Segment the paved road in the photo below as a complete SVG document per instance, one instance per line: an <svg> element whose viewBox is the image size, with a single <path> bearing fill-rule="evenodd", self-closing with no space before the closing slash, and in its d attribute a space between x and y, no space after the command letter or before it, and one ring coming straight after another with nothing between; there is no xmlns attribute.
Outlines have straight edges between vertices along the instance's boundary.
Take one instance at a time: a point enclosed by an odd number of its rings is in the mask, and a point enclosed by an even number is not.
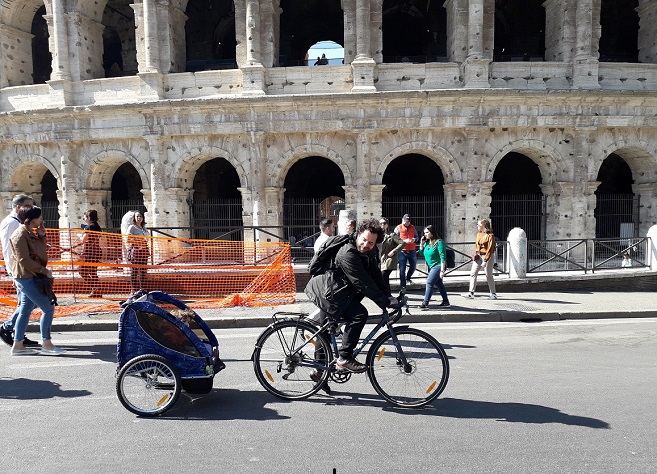
<svg viewBox="0 0 657 474"><path fill-rule="evenodd" d="M329 396L319 395L305 401L287 402L272 397L258 386L248 359L259 329L217 330L227 369L218 375L212 393L191 398L184 395L166 417L141 420L122 408L114 392L115 338L110 332L70 332L54 334L55 340L71 349L67 358L9 357L7 348L0 348L0 412L2 416L3 472L123 472L171 472L175 470L262 473L448 472L452 473L575 472L616 473L653 472L657 451L657 427L654 402L657 397L657 318L512 323L420 324L444 343L451 360L451 379L441 399L422 410L396 410L378 397L361 374Z"/></svg>

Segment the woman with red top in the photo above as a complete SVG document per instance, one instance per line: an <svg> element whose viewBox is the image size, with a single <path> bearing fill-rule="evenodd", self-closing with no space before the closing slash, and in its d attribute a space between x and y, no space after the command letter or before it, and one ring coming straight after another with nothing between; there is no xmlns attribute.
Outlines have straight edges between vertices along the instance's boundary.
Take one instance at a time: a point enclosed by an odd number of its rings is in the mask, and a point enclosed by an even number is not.
<svg viewBox="0 0 657 474"><path fill-rule="evenodd" d="M497 299L495 284L493 273L494 260L492 261L496 248L495 239L489 219L481 219L477 224L478 230L475 243L475 249L470 276L469 292L463 296L470 298L474 298L474 293L478 274L481 269L485 269L488 284L490 293L489 299Z"/></svg>

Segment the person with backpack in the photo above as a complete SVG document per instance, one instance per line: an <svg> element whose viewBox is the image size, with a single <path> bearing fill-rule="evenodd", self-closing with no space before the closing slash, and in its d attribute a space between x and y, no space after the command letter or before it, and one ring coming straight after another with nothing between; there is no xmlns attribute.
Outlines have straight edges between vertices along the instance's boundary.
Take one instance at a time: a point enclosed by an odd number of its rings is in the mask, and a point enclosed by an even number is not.
<svg viewBox="0 0 657 474"><path fill-rule="evenodd" d="M428 225L424 230L420 245L420 250L423 254L427 265L428 271L425 294L423 301L420 306L421 309L426 309L433 294L434 286L437 285L443 300L438 306L445 307L449 307L450 305L445 287L443 281L446 269L446 249L444 241L436 235L432 225Z"/></svg>
<svg viewBox="0 0 657 474"><path fill-rule="evenodd" d="M368 313L361 301L366 297L372 300L382 309L397 304L397 299L392 297L384 282L378 262L378 255L376 244L383 239L383 230L376 219L370 219L361 223L354 234L329 238L320 248L309 265L309 272L313 275L305 289L305 293L314 304L326 314L344 320L345 324L337 365L338 369L360 374L367 370L367 366L354 358L353 352L358 343L362 331L367 321Z"/></svg>

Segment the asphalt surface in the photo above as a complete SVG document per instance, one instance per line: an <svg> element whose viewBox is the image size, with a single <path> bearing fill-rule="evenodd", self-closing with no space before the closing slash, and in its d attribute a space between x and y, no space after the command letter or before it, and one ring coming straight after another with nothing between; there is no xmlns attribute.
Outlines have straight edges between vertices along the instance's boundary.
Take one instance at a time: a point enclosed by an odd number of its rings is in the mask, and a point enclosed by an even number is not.
<svg viewBox="0 0 657 474"><path fill-rule="evenodd" d="M515 281L502 277L497 280L498 300L489 300L484 277L474 299L462 297L466 278L450 280L446 285L451 306L447 308L437 307L441 297L436 290L428 310L420 309L425 286L421 278L414 279L415 285L408 288L408 310L401 322L529 322L556 320L636 317L657 317L657 291L631 291L633 286L640 278L624 274L590 275L586 277L571 274L539 276L523 281ZM278 312L309 313L315 309L304 293L298 292L294 304L260 307L235 307L219 309L196 310L211 328L263 327L271 323L273 314ZM53 331L85 331L116 331L121 308L117 305L116 313L86 314L56 318L53 323ZM368 300L363 301L371 315L379 314L381 310ZM599 287L602 281L605 288L619 288L619 291L602 291L586 289ZM549 291L550 287L561 288L565 286L572 291ZM641 276L654 275L654 272L646 271ZM30 323L36 325L39 321Z"/></svg>

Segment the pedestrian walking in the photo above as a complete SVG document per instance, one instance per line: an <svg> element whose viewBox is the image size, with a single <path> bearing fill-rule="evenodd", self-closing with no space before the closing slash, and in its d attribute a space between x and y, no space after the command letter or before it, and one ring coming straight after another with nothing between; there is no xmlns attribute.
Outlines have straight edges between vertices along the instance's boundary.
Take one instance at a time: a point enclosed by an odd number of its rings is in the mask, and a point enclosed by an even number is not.
<svg viewBox="0 0 657 474"><path fill-rule="evenodd" d="M46 267L48 260L47 252L46 233L41 208L34 206L22 206L17 213L17 217L22 222L10 238L13 255L12 273L18 290L20 291L19 312L14 330L15 336L11 352L12 356L35 354L39 352L24 345L24 335L32 312L37 306L42 312L40 327L42 345L40 353L44 355L59 355L65 353L64 349L54 346L51 339L51 330L56 300L52 291L53 273Z"/></svg>
<svg viewBox="0 0 657 474"><path fill-rule="evenodd" d="M389 291L390 291L390 284L389 282L390 274L398 268L398 262L399 254L406 243L395 233L388 233L389 221L385 218L381 218L379 222L384 232L384 238L380 248L381 270L384 281Z"/></svg>
<svg viewBox="0 0 657 474"><path fill-rule="evenodd" d="M98 223L98 215L97 211L93 209L88 209L84 215L86 228L82 241L83 248L82 257L83 262L92 262L96 263L101 261L102 251L100 245L100 235L97 233L103 231ZM87 284L89 291L90 289L89 297L96 298L102 297L99 287L99 280L96 265L82 265L80 268L80 275Z"/></svg>
<svg viewBox="0 0 657 474"><path fill-rule="evenodd" d="M406 213L402 218L402 223L396 226L394 232L406 243L398 257L399 263L400 287L402 291L406 291L406 285L413 285L411 278L415 271L417 262L416 243L419 241L417 231L411 222L410 215ZM408 272L406 269L408 264Z"/></svg>
<svg viewBox="0 0 657 474"><path fill-rule="evenodd" d="M420 244L420 250L423 254L428 268L425 293L423 301L419 307L423 309L428 308L429 303L433 294L434 286L438 287L443 301L438 305L441 307L449 307L450 305L445 287L443 281L446 269L446 249L444 241L437 235L431 224L424 229Z"/></svg>
<svg viewBox="0 0 657 474"><path fill-rule="evenodd" d="M493 278L494 258L496 247L495 239L490 221L487 219L480 219L477 224L477 234L474 249L473 260L470 275L469 292L463 296L473 299L476 286L478 273L481 269L485 269L490 294L488 299L497 299L494 277Z"/></svg>
<svg viewBox="0 0 657 474"><path fill-rule="evenodd" d="M15 230L21 225L17 212L22 206L32 206L34 202L32 197L25 194L19 194L14 197L12 201L12 212L0 222L0 238L5 266L7 273L12 279L12 283L16 289L17 295L17 303L20 302L20 293L13 280L12 268L13 260L13 254L10 239ZM14 341L14 330L19 311L19 304L9 319L0 326L0 339L11 347ZM24 346L39 346L38 342L30 340L25 336L23 339Z"/></svg>
<svg viewBox="0 0 657 474"><path fill-rule="evenodd" d="M328 238L334 234L334 224L332 219L323 219L319 225L320 233L313 246L315 254L323 242L329 239Z"/></svg>

